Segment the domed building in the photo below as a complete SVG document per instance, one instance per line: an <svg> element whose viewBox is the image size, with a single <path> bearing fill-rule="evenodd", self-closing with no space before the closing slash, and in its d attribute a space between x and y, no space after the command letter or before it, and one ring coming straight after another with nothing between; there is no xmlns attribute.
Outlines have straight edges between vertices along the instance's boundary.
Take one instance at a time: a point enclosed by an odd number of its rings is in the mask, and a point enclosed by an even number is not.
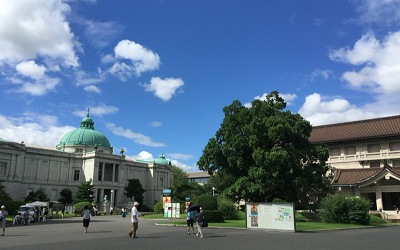
<svg viewBox="0 0 400 250"><path fill-rule="evenodd" d="M94 124L93 120L89 116L89 110L87 114L82 120L80 124L80 127L74 130L69 132L65 135L63 137L60 142L56 147L59 151L60 150L73 153L78 151L75 151L83 148L81 147L89 148L96 151L112 154L112 148L109 141L106 136L99 132L94 129Z"/></svg>
<svg viewBox="0 0 400 250"><path fill-rule="evenodd" d="M152 161L144 161L129 159L125 157L123 149L115 155L113 149L107 137L100 132L95 130L93 120L89 117L89 110L80 123L80 126L64 135L54 150L39 146L25 145L24 142L18 143L0 139L0 179L6 188L6 192L15 200L23 200L31 191L35 191L40 188L44 189L51 201L58 201L61 189L68 188L75 192L82 182L91 181L95 195L93 199L100 209L107 209L111 206L117 207L128 206L132 200L124 195L124 189L130 179L138 179L145 190L144 197L144 204L151 207L157 201L162 199L162 190L171 186L172 180L172 169L169 162L163 154L158 158Z"/></svg>

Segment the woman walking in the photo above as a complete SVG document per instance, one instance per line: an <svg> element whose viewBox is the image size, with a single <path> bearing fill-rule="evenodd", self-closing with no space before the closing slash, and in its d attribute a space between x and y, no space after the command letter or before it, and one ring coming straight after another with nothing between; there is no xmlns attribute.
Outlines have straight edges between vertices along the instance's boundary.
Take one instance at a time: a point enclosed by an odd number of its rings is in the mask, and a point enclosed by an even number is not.
<svg viewBox="0 0 400 250"><path fill-rule="evenodd" d="M202 238L203 238L202 228L204 219L204 215L202 209L202 207L200 207L199 211L196 215L195 217L197 224L198 231L197 232L196 236Z"/></svg>
<svg viewBox="0 0 400 250"><path fill-rule="evenodd" d="M88 206L87 204L84 208L82 215L83 213L83 221L84 233L87 233L87 230L89 226L91 215L89 208L88 210Z"/></svg>

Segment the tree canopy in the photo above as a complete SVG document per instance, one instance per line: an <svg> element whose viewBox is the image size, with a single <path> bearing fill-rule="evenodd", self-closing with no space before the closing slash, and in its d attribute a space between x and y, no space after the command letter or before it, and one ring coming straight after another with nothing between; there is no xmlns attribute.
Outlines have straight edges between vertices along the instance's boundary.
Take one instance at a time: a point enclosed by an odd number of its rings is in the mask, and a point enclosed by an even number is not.
<svg viewBox="0 0 400 250"><path fill-rule="evenodd" d="M187 173L177 166L172 166L172 187L171 185L172 198L175 202L180 201L185 201L185 198L189 197L193 200L198 196L204 193L204 188L200 185L194 182L189 182L188 176Z"/></svg>
<svg viewBox="0 0 400 250"><path fill-rule="evenodd" d="M32 191L28 193L27 197L25 197L25 202L45 201L49 201L49 199L46 194L44 189L42 188L40 188L36 191Z"/></svg>
<svg viewBox="0 0 400 250"><path fill-rule="evenodd" d="M139 179L129 179L128 181L128 185L124 188L126 197L130 198L134 197L134 200L141 204L142 204L144 199L144 195L143 195L145 191L142 186Z"/></svg>
<svg viewBox="0 0 400 250"><path fill-rule="evenodd" d="M311 124L299 115L283 110L287 107L285 102L278 92L274 91L267 95L265 100L253 100L250 107L243 106L239 101L235 100L228 106L223 108L224 118L214 137L210 139L204 149L202 155L197 163L200 170L207 171L211 174L227 175L234 179L224 192L232 198L238 197L254 201L272 201L275 197L288 201L297 201L302 198L321 193L315 190L324 190L328 189L329 180L327 179L326 174L329 168L325 161L329 158L326 146L312 144L308 139L312 130Z"/></svg>
<svg viewBox="0 0 400 250"><path fill-rule="evenodd" d="M72 196L72 192L69 188L66 188L62 189L60 193L60 197L58 201L62 203L63 204L71 204L73 201ZM90 193L89 196L90 198Z"/></svg>
<svg viewBox="0 0 400 250"><path fill-rule="evenodd" d="M77 193L75 195L74 201L75 203L82 202L87 202L92 203L94 198L94 193L93 189L92 180L88 180L90 181L85 181L81 183L78 187Z"/></svg>

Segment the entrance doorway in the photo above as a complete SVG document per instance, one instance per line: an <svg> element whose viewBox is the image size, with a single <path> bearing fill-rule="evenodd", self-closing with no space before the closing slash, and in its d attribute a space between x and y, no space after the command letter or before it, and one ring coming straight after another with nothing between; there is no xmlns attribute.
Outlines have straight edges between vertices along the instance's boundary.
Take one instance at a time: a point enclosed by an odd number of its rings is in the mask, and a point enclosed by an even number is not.
<svg viewBox="0 0 400 250"><path fill-rule="evenodd" d="M398 207L400 207L400 192L384 192L382 193L383 205L383 209L386 210L397 210Z"/></svg>

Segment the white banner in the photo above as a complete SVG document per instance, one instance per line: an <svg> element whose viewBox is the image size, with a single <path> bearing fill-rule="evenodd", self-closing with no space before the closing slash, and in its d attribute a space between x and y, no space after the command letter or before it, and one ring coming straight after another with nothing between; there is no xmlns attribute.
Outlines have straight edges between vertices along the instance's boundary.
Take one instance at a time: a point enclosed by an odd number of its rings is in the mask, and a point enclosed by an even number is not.
<svg viewBox="0 0 400 250"><path fill-rule="evenodd" d="M246 203L246 228L255 228L277 230L286 230L295 231L295 225L294 210L293 203Z"/></svg>

